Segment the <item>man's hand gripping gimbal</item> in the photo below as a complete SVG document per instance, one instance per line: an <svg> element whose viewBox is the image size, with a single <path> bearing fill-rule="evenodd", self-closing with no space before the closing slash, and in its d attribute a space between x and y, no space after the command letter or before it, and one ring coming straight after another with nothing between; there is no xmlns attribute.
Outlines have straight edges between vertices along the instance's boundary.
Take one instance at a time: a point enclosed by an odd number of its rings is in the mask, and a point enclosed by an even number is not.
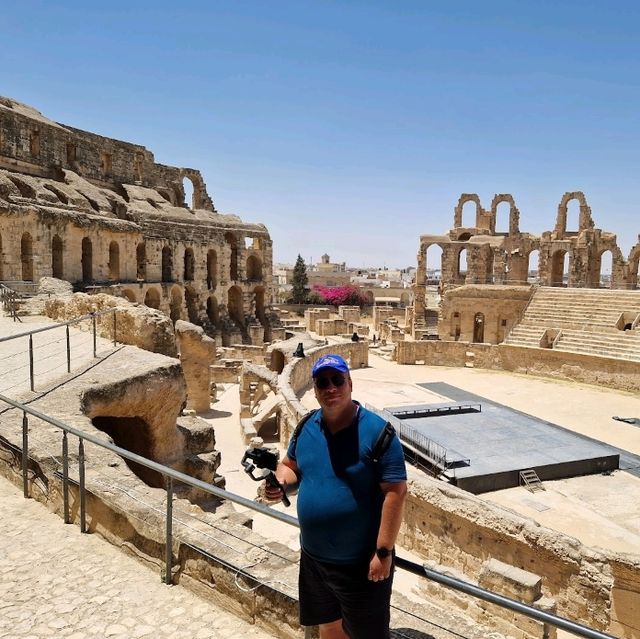
<svg viewBox="0 0 640 639"><path fill-rule="evenodd" d="M251 447L245 451L241 463L246 473L255 481L260 481L265 480L269 485L279 488L282 494L282 501L285 506L290 506L290 501L286 495L285 490L276 477L275 473L278 463L278 458L275 453L263 447ZM258 468L268 470L264 474L257 476L252 473Z"/></svg>

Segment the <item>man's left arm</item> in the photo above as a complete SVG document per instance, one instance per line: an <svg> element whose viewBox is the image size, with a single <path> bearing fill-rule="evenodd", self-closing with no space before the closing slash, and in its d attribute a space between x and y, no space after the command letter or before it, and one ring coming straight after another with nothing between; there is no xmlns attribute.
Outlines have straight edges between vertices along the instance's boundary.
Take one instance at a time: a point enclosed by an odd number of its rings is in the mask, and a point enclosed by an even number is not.
<svg viewBox="0 0 640 639"><path fill-rule="evenodd" d="M393 549L402 522L407 491L406 481L398 482L384 482L380 484L383 495L383 501L380 526L378 532L376 548L382 548ZM380 558L375 552L370 562L368 578L373 581L380 581L389 577L393 559L391 554L385 558Z"/></svg>

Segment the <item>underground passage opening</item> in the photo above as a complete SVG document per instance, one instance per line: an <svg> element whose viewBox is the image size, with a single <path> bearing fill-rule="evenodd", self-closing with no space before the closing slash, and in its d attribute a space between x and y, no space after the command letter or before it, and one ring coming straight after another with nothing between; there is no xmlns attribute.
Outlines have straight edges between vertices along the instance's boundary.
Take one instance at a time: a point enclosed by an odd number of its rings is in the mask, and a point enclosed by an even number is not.
<svg viewBox="0 0 640 639"><path fill-rule="evenodd" d="M109 435L112 439L115 445L146 458L151 459L152 440L149 427L145 420L139 417L127 417L97 416L92 418L93 425L99 430ZM161 474L138 463L125 459L125 463L133 473L150 487L164 488L164 482Z"/></svg>

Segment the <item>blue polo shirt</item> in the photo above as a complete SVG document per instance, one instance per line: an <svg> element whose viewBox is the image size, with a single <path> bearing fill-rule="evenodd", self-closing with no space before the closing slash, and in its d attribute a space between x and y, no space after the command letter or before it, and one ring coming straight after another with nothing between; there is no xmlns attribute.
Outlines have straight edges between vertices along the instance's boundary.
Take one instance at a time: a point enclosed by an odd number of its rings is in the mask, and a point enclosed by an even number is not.
<svg viewBox="0 0 640 639"><path fill-rule="evenodd" d="M383 497L379 484L383 482L396 483L407 479L402 447L397 436L392 439L391 444L377 465L370 459L371 452L386 422L379 416L360 406L352 425L332 435L322 424L322 411L317 411L304 425L297 441L291 440L287 456L296 462L299 469L300 481L297 505L302 549L317 560L333 563L353 563L368 560L375 549L380 520Z"/></svg>

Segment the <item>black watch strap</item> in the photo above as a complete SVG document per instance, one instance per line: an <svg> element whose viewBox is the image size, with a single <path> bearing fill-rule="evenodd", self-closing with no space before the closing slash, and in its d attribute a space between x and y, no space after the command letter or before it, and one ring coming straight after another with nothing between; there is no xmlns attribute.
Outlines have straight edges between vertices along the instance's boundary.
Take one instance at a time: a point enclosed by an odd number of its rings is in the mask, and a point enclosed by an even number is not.
<svg viewBox="0 0 640 639"><path fill-rule="evenodd" d="M383 559L385 559L391 555L393 551L393 548L391 549L384 547L378 547L376 550L376 554L378 558Z"/></svg>

